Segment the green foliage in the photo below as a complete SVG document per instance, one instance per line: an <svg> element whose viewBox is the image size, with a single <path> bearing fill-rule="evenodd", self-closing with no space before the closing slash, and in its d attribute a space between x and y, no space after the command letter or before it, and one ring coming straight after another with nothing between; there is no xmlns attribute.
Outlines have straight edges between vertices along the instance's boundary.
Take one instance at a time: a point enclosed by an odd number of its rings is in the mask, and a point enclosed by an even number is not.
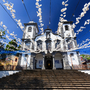
<svg viewBox="0 0 90 90"><path fill-rule="evenodd" d="M0 35L0 39L7 39L3 36L5 36L5 31L1 30L0 31L1 33L2 31L2 35ZM4 49L4 44L0 42L0 49Z"/></svg>
<svg viewBox="0 0 90 90"><path fill-rule="evenodd" d="M3 36L5 36L5 30L3 31L4 30L0 30L1 33L2 31L2 35L0 35L0 39L7 39Z"/></svg>
<svg viewBox="0 0 90 90"><path fill-rule="evenodd" d="M6 44L6 49L4 50L8 50L12 51L13 49L13 51L20 50L21 46L20 45L18 46L15 39L13 40L11 40L7 46ZM14 45L12 46L9 45Z"/></svg>
<svg viewBox="0 0 90 90"><path fill-rule="evenodd" d="M89 55L88 55L83 54L79 56L82 56L83 60L84 59L90 60L90 55Z"/></svg>

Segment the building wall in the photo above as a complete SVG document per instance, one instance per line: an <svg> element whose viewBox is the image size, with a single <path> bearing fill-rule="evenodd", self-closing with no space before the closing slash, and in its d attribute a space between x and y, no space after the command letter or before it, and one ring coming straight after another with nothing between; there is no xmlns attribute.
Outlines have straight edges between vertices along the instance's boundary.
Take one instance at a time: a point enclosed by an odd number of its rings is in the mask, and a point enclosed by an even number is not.
<svg viewBox="0 0 90 90"><path fill-rule="evenodd" d="M58 54L56 54L55 57L55 67L58 68L63 68L62 63L61 59L62 61L62 55Z"/></svg>
<svg viewBox="0 0 90 90"><path fill-rule="evenodd" d="M73 37L72 29L70 24L63 24L64 37L67 37L67 34L70 34L70 37ZM65 30L65 25L68 25L68 29L70 30Z"/></svg>
<svg viewBox="0 0 90 90"><path fill-rule="evenodd" d="M69 64L68 57L67 53L64 53L63 56L64 57L63 60L63 69L71 69Z"/></svg>
<svg viewBox="0 0 90 90"><path fill-rule="evenodd" d="M71 64L71 60L72 58L72 64L75 65L79 65L78 57L76 52L71 52L67 52L68 57L69 65L72 66ZM71 53L73 53L73 56L71 58L70 56Z"/></svg>
<svg viewBox="0 0 90 90"><path fill-rule="evenodd" d="M73 40L74 36L74 32L71 24L70 23L64 24L62 23L61 27L59 28L61 31L60 30L62 37L59 35L54 34L53 35L52 30L48 29L50 30L46 29L45 31L47 31L42 35L36 37L35 39L35 43L36 47L35 45L34 50L31 49L32 46L34 46L31 42L30 49L31 53L35 53L33 52L37 51L37 41L41 40L42 42L42 50L39 52L44 52L47 56L47 52L50 51L48 52L53 53L53 51L60 51L62 52L67 49L68 51L66 40L65 42L65 37L67 40L68 36L65 35L70 34L69 38L70 37L72 37ZM28 56L28 57L27 59L23 53L22 55L21 62L22 63L20 64L25 66L27 63L27 67L31 67L29 68L34 69L35 65L34 62L35 64L35 60L37 61L36 64L36 68L42 68L43 62L43 58L42 54L37 54L35 58L33 55L32 57L30 53ZM73 65L79 65L77 53L75 52L67 52L65 55L65 56L63 60L64 69L67 68L65 69L69 69L71 65L71 61L70 54L72 53L75 55L71 58L73 59L72 62L73 60ZM33 29L33 28L37 26L31 25L27 25L25 28L25 31L26 33L27 31L31 38L34 38L35 33ZM62 66L62 61L61 61L63 57L61 56L63 55L57 54L55 56L55 64L56 68L61 68ZM50 32L50 36L49 40L51 40L51 50L47 50L46 49L46 39L47 41L46 34L48 32ZM60 44L61 48L57 49L56 47L55 49L55 40L59 40L61 41ZM28 32L28 27L32 27L32 31L30 32ZM68 25L68 30L65 30L65 25ZM75 49L75 44L72 40L73 44L73 45ZM25 36L26 40L27 38L27 33ZM25 42L24 45L25 47ZM65 44L65 48L64 46Z"/></svg>
<svg viewBox="0 0 90 90"><path fill-rule="evenodd" d="M26 67L27 64L27 68L30 68L30 63L31 57L31 53L30 53L26 55L29 55L26 57L25 58L25 54L22 54L21 58L21 62L20 66L25 67Z"/></svg>
<svg viewBox="0 0 90 90"><path fill-rule="evenodd" d="M60 44L61 42L60 46L61 44L61 48L63 51L63 40L59 35L55 35L52 33L50 33L50 39L51 37L50 41L51 39L51 44L52 50L51 48L51 53L56 50L55 47L55 40L57 40L57 39L61 41ZM46 32L45 34L37 37L36 38L35 40L36 42L40 40L42 41L43 50L41 50L46 52L46 42L44 41L48 40L46 38Z"/></svg>
<svg viewBox="0 0 90 90"><path fill-rule="evenodd" d="M27 34L29 34L32 39L33 37L33 27L35 26L29 25L25 28L27 29L24 31L29 33ZM28 32L28 31L28 27L32 27L32 31L31 32ZM27 36L29 35L25 34L25 38L27 38Z"/></svg>
<svg viewBox="0 0 90 90"><path fill-rule="evenodd" d="M36 55L36 68L42 68L43 62L43 57L40 53L39 55Z"/></svg>

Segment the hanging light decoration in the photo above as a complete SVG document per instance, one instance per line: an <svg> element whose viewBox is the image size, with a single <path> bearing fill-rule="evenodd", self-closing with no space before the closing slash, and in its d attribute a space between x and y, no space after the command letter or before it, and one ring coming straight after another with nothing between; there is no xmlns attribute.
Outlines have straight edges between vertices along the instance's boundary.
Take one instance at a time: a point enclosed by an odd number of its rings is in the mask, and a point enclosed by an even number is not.
<svg viewBox="0 0 90 90"><path fill-rule="evenodd" d="M60 34L59 28L63 25L59 24L61 22L65 20L64 18L66 17L66 12L68 4L67 5L68 0L65 1L62 1L62 5L66 6L65 7L61 9L62 14L60 16L59 21L60 21L58 24L58 28L56 32L58 34Z"/></svg>
<svg viewBox="0 0 90 90"><path fill-rule="evenodd" d="M43 22L42 20L42 16L41 12L42 14L42 9L41 8L42 4L38 4L40 3L38 2L42 0L36 0L36 4L35 2L36 8L38 8L38 11L35 13L37 13L37 17L39 17L39 21L40 25L39 25L41 32L40 30L41 34L43 34L43 28L44 24L41 22Z"/></svg>
<svg viewBox="0 0 90 90"><path fill-rule="evenodd" d="M76 18L76 20L75 24L77 24L81 21L78 21L83 17L84 17L87 11L89 10L90 2L88 3L86 3L83 8L82 10L84 11L80 13L82 14L78 15L80 16Z"/></svg>
<svg viewBox="0 0 90 90"><path fill-rule="evenodd" d="M78 35L80 31L81 33L83 30L83 29L87 28L85 26L88 24L90 24L90 19L89 19L85 21L84 26L81 26L79 30L75 31L77 32Z"/></svg>
<svg viewBox="0 0 90 90"><path fill-rule="evenodd" d="M16 18L15 13L16 12L13 8L14 4L10 2L10 3L9 5L8 0L5 4L5 0L3 0L4 4L2 5L5 5L7 9L8 10L9 10L12 16L12 17L17 23L23 32L24 30L23 31L24 27L24 25L23 27L21 21L19 22L17 22L21 19L18 20L14 18Z"/></svg>

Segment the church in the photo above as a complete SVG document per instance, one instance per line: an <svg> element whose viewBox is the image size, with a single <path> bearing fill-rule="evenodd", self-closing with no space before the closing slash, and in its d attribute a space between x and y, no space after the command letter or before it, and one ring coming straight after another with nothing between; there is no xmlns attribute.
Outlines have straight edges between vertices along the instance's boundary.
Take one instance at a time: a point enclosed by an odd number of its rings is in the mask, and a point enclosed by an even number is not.
<svg viewBox="0 0 90 90"><path fill-rule="evenodd" d="M43 69L41 70L48 69L71 69L72 65L79 65L81 64L79 56L79 52L77 51L71 50L77 48L76 34L74 33L73 26L72 27L73 23L73 22L65 20L66 21L60 22L59 21L60 27L58 27L58 29L59 33L57 34L52 32L52 30L48 28L44 30L44 33L42 34L38 34L39 32L37 23L33 22L35 21L30 21L29 23L25 23L24 26L24 31L22 39L22 50L26 51L22 53L19 56L19 65L24 68L27 67L27 69L32 69L30 70L37 69Z"/></svg>

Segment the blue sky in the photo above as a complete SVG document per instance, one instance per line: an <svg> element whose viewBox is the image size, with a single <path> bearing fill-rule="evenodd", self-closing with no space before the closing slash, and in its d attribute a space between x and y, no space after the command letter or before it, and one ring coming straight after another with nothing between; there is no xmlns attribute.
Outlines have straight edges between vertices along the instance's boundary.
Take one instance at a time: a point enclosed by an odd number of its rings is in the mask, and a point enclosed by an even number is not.
<svg viewBox="0 0 90 90"><path fill-rule="evenodd" d="M62 1L67 1L65 0L51 0L51 21L50 30L51 28L54 33L57 30L58 26L59 18L61 13L61 9L65 7L62 5ZM66 14L67 12L65 19L68 19L66 20L76 22L76 17L78 17L82 11L82 9L84 6L84 4L89 2L90 0L80 0L79 4L74 14L75 16L70 20L71 17L73 12L74 12L76 6L79 0L69 0L67 4L69 4L67 8ZM22 38L23 32L19 29L21 28L17 28L17 26L14 22L4 10L1 6L0 4L0 21L3 21L3 25L4 23L8 28L11 34L14 31L18 38ZM29 19L26 12L24 7L22 3L22 0L8 0L8 2L10 2L14 3L14 5L13 9L17 10L16 11L16 13L15 14L17 19L21 19L22 24L24 25L24 23L28 23L29 21ZM24 0L24 2L28 11L31 21L32 20L38 24L39 26L39 17L37 17L37 12L36 14L37 9L35 4L36 0ZM39 4L42 4L42 18L44 26L44 29L46 29L48 24L49 24L49 18L50 4L50 0L43 0L39 2L41 3ZM89 31L86 35L85 33L89 30L90 30L90 25L86 25L86 27L83 32L82 32L78 35L77 36L77 43L79 44L83 41L81 40L86 40L89 36L90 38L90 33ZM90 19L90 9L85 15L80 21L80 22L76 27L74 30L75 32L81 27L79 26L83 26L85 21L88 19ZM0 0L0 3L6 8L3 4L4 4L2 0ZM89 54L89 49L88 47L87 53ZM10 11L6 9L9 13L10 13ZM86 49L82 49L85 50L86 52ZM83 35L85 36L82 36Z"/></svg>

